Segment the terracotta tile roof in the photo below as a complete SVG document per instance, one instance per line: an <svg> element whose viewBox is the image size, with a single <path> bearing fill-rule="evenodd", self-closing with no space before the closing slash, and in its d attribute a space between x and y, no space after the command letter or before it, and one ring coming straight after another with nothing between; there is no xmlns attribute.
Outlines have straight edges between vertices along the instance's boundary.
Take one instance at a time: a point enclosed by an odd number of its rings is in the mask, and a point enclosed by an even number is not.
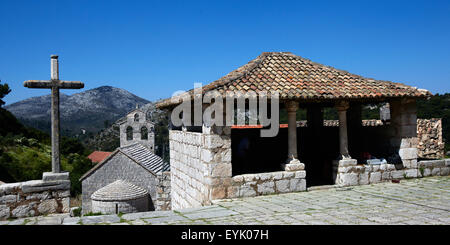
<svg viewBox="0 0 450 245"><path fill-rule="evenodd" d="M88 156L88 158L94 163L98 163L102 161L109 156L112 152L95 151Z"/></svg>
<svg viewBox="0 0 450 245"><path fill-rule="evenodd" d="M409 86L403 84L366 78L314 62L287 52L265 52L247 64L233 71L216 81L202 87L203 93L214 90L220 92L223 96L227 91L234 92L240 91L245 92L252 91L259 92L263 91L269 93L272 91L279 91L281 99L310 100L362 99L368 99L402 97L426 97L432 95L429 91ZM161 101L157 104L157 108L163 108L181 103L181 95L174 100L170 98ZM192 99L193 90L188 91Z"/></svg>

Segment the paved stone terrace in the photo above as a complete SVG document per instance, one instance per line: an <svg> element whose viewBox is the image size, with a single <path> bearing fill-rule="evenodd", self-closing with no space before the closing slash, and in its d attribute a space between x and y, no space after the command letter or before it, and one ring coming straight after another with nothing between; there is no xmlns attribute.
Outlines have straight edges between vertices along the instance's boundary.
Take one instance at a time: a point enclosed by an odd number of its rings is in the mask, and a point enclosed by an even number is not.
<svg viewBox="0 0 450 245"><path fill-rule="evenodd" d="M336 189L319 190L304 192L274 195L219 201L211 206L173 211L161 211L126 214L120 217L116 215L88 216L71 218L66 215L58 215L43 217L33 217L8 221L1 221L0 224L18 225L63 224L73 225L80 224L108 224L112 225L175 224L199 225L208 224L245 224L252 225L267 224L271 225L298 224L388 224L450 224L450 177L431 177L416 179L402 180L400 184L392 183L385 183Z"/></svg>

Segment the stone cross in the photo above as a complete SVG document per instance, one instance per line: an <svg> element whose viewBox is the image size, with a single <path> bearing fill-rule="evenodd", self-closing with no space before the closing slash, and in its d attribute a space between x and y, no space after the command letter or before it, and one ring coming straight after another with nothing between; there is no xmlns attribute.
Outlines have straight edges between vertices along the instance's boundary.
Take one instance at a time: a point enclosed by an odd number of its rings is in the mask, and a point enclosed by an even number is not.
<svg viewBox="0 0 450 245"><path fill-rule="evenodd" d="M60 102L59 97L59 89L80 89L84 87L84 83L77 81L63 81L59 80L58 55L51 55L51 80L28 80L24 82L24 87L33 88L44 88L51 89L51 122L52 128L51 132L52 150L52 173L60 173L60 127L59 106Z"/></svg>

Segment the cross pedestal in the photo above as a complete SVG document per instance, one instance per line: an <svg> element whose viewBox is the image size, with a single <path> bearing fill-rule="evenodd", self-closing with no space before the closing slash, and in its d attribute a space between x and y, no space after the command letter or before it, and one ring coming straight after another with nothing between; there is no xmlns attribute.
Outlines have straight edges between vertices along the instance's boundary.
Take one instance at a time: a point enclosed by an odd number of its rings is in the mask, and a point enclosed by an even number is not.
<svg viewBox="0 0 450 245"><path fill-rule="evenodd" d="M24 87L33 88L38 88L51 89L51 123L52 159L52 173L44 173L43 178L45 180L53 180L68 179L68 173L61 173L60 156L60 127L59 106L60 102L59 97L59 89L80 89L84 87L84 83L77 81L63 81L59 80L59 76L58 55L51 55L51 80L28 80L24 82Z"/></svg>

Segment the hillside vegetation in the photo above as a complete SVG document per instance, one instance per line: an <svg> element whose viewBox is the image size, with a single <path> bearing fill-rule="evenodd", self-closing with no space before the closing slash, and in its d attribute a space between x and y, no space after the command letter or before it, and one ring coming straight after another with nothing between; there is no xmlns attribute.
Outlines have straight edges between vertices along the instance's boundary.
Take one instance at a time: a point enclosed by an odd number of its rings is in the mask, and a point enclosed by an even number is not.
<svg viewBox="0 0 450 245"><path fill-rule="evenodd" d="M0 180L7 183L24 181L36 179L41 179L43 172L51 171L51 149L50 136L47 134L32 128L26 127L19 122L10 112L0 107ZM73 138L62 137L61 142L61 166L63 171L69 171L71 180L71 192L73 196L81 193L81 185L78 179L93 166L90 160L86 157L88 153L82 144Z"/></svg>

